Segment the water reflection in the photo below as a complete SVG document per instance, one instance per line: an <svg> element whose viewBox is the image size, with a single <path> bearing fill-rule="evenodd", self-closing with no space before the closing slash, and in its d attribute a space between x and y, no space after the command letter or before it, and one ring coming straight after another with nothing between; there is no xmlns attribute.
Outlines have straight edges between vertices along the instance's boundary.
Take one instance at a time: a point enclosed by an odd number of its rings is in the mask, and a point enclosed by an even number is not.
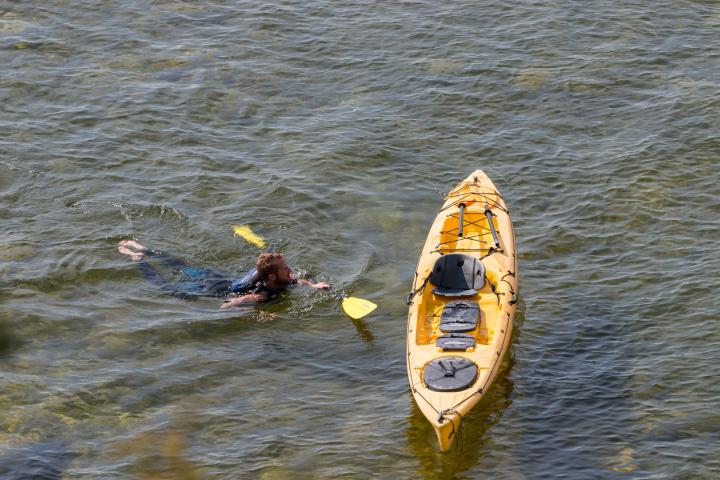
<svg viewBox="0 0 720 480"><path fill-rule="evenodd" d="M360 338L367 344L371 345L375 342L375 337L371 330L367 326L365 322L361 319L350 319L355 327Z"/></svg>
<svg viewBox="0 0 720 480"><path fill-rule="evenodd" d="M503 363L502 369L489 392L463 420L459 434L459 440L450 451L443 453L439 450L436 435L432 427L414 402L406 433L409 448L418 459L420 464L416 475L422 478L439 478L446 479L461 478L463 473L472 469L483 460L485 454L491 452L490 448L494 443L491 436L485 434L489 429L500 421L503 413L512 403L511 396L513 392L514 383L508 374L514 362L511 354Z"/></svg>

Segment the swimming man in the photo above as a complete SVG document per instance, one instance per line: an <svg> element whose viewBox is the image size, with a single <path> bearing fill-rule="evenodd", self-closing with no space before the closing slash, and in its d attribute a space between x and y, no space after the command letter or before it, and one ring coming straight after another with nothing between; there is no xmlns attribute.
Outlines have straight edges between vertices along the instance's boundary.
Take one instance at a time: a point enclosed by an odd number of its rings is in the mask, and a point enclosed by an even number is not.
<svg viewBox="0 0 720 480"><path fill-rule="evenodd" d="M220 308L229 308L264 302L275 298L292 285L303 285L318 289L327 289L331 286L325 282L315 283L309 280L295 277L281 253L262 253L257 257L256 266L239 279L235 279L227 274L212 269L191 267L182 260L158 251L149 249L135 241L128 240L119 242L118 251L132 259L146 278L166 293L179 298L192 299L199 297L216 297L227 298ZM165 274L146 261L146 257L153 257L166 270Z"/></svg>

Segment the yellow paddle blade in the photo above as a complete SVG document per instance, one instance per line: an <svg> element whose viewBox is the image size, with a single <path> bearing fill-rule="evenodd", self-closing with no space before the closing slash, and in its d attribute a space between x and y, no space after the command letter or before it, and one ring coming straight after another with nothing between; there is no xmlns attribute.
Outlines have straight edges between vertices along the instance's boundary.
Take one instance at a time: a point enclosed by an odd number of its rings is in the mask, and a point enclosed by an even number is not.
<svg viewBox="0 0 720 480"><path fill-rule="evenodd" d="M248 242L260 248L264 248L266 245L265 240L261 237L252 232L249 226L245 225L237 225L232 227L235 234L244 238Z"/></svg>
<svg viewBox="0 0 720 480"><path fill-rule="evenodd" d="M367 300L353 297L348 297L343 299L342 305L343 309L347 315L354 319L359 319L370 313L376 309L377 305Z"/></svg>

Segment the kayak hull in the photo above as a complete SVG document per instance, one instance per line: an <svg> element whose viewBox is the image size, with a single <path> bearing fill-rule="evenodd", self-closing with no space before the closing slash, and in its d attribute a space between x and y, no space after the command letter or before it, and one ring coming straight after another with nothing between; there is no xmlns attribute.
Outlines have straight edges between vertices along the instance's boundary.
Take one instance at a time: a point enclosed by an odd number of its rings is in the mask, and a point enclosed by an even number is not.
<svg viewBox="0 0 720 480"><path fill-rule="evenodd" d="M434 221L420 256L411 292L407 329L407 369L410 388L415 401L436 432L441 451L449 450L457 438L462 420L486 394L496 377L509 346L513 328L518 291L518 279L514 232L508 210L502 197L493 183L482 170L476 170L449 192L441 209ZM478 305L479 313L476 326L465 334L474 338L475 346L459 351L448 351L439 347L438 337L445 335L447 325L440 324L445 305L459 299L440 292L429 280L439 258L449 254L461 254L479 260L484 268L485 282L477 291L467 291L459 298ZM429 363L458 358L470 360L478 369L474 380L456 391L438 391L424 376Z"/></svg>

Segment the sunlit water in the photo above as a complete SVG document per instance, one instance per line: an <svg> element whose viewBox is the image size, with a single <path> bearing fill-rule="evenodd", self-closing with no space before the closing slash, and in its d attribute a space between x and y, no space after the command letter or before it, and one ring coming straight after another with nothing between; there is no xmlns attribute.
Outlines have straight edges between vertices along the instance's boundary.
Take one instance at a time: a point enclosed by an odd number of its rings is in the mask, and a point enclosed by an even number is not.
<svg viewBox="0 0 720 480"><path fill-rule="evenodd" d="M718 321L720 178L720 4L708 1L610 2L203 2L0 2L0 475L4 478L318 478L717 478L719 474L720 329ZM511 354L493 390L464 423L459 449L439 454L432 429L413 404L404 370L405 303L420 249L445 191L477 167L485 170L500 188L513 215L518 245L522 298ZM299 288L272 305L236 312L219 311L216 298L190 302L161 294L116 249L118 240L131 238L182 256L197 265L238 272L252 264L258 249L231 234L231 225L248 224L299 269L334 286L329 293ZM338 301L346 293L378 302L378 311L355 323L342 314Z"/></svg>

